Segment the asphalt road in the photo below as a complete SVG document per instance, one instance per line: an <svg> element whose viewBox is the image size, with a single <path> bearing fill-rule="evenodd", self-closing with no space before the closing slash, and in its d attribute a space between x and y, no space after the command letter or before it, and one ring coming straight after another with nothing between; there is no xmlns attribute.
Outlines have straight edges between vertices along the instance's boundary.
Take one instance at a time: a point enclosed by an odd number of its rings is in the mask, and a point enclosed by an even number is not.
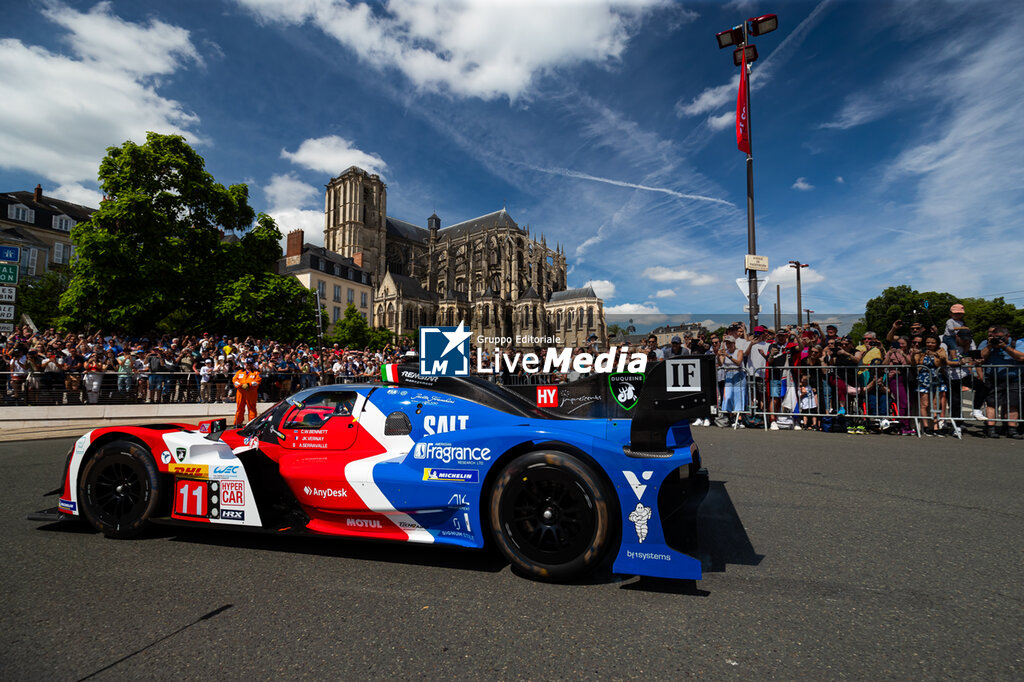
<svg viewBox="0 0 1024 682"><path fill-rule="evenodd" d="M547 585L517 577L498 557L483 553L197 530L162 529L131 542L109 540L81 525L27 522L24 515L56 502L39 494L55 487L70 439L0 444L4 616L0 628L0 678L5 679L331 679L566 679L675 679L688 676L721 679L1021 679L1024 675L1024 442L724 430L708 428L695 431L713 482L701 524L706 577L697 584L602 575L584 584Z"/></svg>

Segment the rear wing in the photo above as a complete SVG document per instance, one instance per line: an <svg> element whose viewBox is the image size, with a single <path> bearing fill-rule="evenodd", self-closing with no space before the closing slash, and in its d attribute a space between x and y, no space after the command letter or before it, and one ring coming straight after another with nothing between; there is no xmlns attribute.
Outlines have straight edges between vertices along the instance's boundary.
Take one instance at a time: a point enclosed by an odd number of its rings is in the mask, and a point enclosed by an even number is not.
<svg viewBox="0 0 1024 682"><path fill-rule="evenodd" d="M630 441L627 454L640 457L652 457L667 456L666 446L668 430L680 420L709 417L715 411L717 400L715 357L710 355L699 355L659 361L648 365L644 382L632 418Z"/></svg>

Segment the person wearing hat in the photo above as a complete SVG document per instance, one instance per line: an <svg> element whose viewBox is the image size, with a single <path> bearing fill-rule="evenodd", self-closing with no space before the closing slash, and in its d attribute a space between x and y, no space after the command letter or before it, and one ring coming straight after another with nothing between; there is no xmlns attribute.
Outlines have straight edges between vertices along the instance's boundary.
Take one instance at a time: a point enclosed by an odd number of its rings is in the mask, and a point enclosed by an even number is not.
<svg viewBox="0 0 1024 682"><path fill-rule="evenodd" d="M261 377L256 367L254 358L250 356L244 360L244 368L238 370L233 377L233 384L236 390L236 411L234 421L234 427L239 427L243 425L243 417L247 409L249 420L256 418L256 405L259 385L261 381Z"/></svg>
<svg viewBox="0 0 1024 682"><path fill-rule="evenodd" d="M214 373L214 364L212 358L207 357L201 363L198 371L200 384L199 385L199 398L201 403L211 403L211 393L212 381Z"/></svg>
<svg viewBox="0 0 1024 682"><path fill-rule="evenodd" d="M958 303L950 306L950 313L951 317L945 322L945 329L943 333L943 337L955 337L956 333L962 329L969 329L964 321L965 308L962 304Z"/></svg>
<svg viewBox="0 0 1024 682"><path fill-rule="evenodd" d="M665 346L662 350L663 358L668 359L682 357L690 354L688 348L683 344L680 336L677 335L672 337L669 345Z"/></svg>

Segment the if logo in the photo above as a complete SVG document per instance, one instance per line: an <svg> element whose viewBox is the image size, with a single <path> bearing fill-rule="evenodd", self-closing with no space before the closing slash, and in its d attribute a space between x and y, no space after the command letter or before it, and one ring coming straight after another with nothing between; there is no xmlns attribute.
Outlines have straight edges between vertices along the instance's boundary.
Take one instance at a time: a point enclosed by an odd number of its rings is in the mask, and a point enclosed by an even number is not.
<svg viewBox="0 0 1024 682"><path fill-rule="evenodd" d="M425 376L470 376L470 359L469 342L472 332L465 327L464 320L456 327L421 327L419 340L420 352L420 361L419 374Z"/></svg>
<svg viewBox="0 0 1024 682"><path fill-rule="evenodd" d="M701 384L700 363L699 359L672 359L665 362L666 379L666 392L698 392L702 390Z"/></svg>

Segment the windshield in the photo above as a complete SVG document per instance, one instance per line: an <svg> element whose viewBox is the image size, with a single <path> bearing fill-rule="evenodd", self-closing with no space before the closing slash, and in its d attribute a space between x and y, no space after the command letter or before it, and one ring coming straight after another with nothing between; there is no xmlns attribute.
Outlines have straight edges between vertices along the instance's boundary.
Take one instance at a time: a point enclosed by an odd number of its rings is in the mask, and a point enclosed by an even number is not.
<svg viewBox="0 0 1024 682"><path fill-rule="evenodd" d="M292 397L288 397L275 404L263 413L251 421L238 431L240 436L248 437L256 434L261 426L268 423L272 425L276 424L287 410L293 405L298 404Z"/></svg>

